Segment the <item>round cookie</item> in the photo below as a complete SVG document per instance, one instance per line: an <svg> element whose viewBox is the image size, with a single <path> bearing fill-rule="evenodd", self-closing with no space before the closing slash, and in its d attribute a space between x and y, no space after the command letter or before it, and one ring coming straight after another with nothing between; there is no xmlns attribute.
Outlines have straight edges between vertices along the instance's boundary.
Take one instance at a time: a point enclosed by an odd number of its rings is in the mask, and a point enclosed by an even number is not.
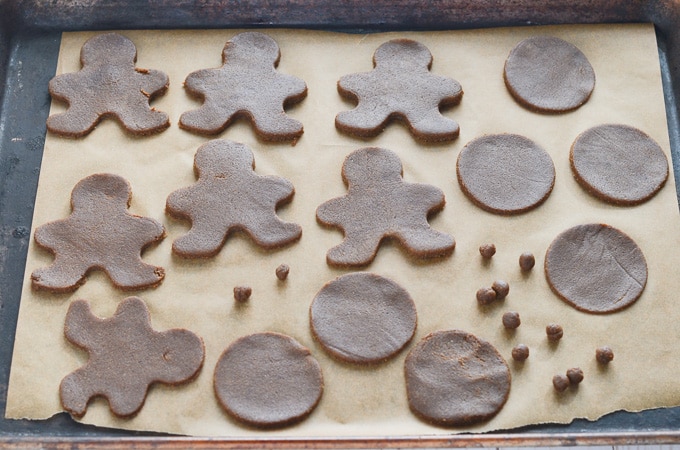
<svg viewBox="0 0 680 450"><path fill-rule="evenodd" d="M573 174L579 184L591 194L607 202L618 205L634 205L642 203L654 196L665 184L669 171L667 159L659 145L641 130L626 125L608 124L591 128L579 135L571 146L570 161Z"/></svg>
<svg viewBox="0 0 680 450"><path fill-rule="evenodd" d="M552 191L555 179L555 167L548 153L528 138L513 134L495 134L480 137L467 144L460 153L457 162L457 173L459 184L464 193L478 206L493 213L506 215L523 213L536 207L545 201Z"/></svg>
<svg viewBox="0 0 680 450"><path fill-rule="evenodd" d="M303 419L309 415L319 402L323 389L322 373L318 363L308 350L292 338L279 333L267 332L245 336L232 343L219 358L214 375L214 390L220 404L231 416L248 425L259 427L276 427L289 425Z"/></svg>
<svg viewBox="0 0 680 450"><path fill-rule="evenodd" d="M341 360L353 363L375 363L383 361L397 354L412 338L416 328L417 318L415 305L407 291L393 281L371 273L352 273L340 277L326 284L317 294L310 308L310 319L312 332L324 349L333 356Z"/></svg>
<svg viewBox="0 0 680 450"><path fill-rule="evenodd" d="M622 309L634 303L641 295L645 287L647 279L647 265L641 250L632 239L620 231L610 226L602 224L586 224L573 227L563 232L554 239L547 251L545 259L545 274L550 287L562 300L579 310L596 314L611 313Z"/></svg>
<svg viewBox="0 0 680 450"><path fill-rule="evenodd" d="M560 113L573 110L584 104L589 98L595 86L595 73L587 58L577 47L557 37L545 36L534 36L521 41L509 54L504 67L504 78L507 89L518 103L531 110L543 113Z"/></svg>
<svg viewBox="0 0 680 450"><path fill-rule="evenodd" d="M405 362L405 373L408 402L413 413L425 421L444 426L458 426L474 424L488 420L497 414L504 405L508 397L511 383L511 375L506 362L491 344L463 331L457 330L434 332L419 342L409 353Z"/></svg>

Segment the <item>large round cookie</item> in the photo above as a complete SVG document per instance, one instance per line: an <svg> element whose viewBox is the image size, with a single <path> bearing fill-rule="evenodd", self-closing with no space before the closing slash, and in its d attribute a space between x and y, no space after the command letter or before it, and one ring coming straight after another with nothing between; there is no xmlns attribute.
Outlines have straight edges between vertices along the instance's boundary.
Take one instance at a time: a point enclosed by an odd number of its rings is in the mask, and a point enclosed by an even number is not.
<svg viewBox="0 0 680 450"><path fill-rule="evenodd" d="M499 214L516 214L525 212L536 207L546 200L553 188L555 177L555 167L548 153L528 138L513 134L495 134L480 137L467 144L460 153L457 162L457 173L460 186L464 193L478 206L488 211Z"/></svg>
<svg viewBox="0 0 680 450"><path fill-rule="evenodd" d="M626 125L608 124L590 128L578 136L571 147L570 160L572 171L579 184L591 194L607 202L619 205L633 205L641 203L651 198L664 186L669 172L667 159L661 148L655 141L642 131Z"/></svg>
<svg viewBox="0 0 680 450"><path fill-rule="evenodd" d="M544 113L559 113L576 109L588 100L595 86L595 73L587 58L577 47L557 37L545 36L534 36L521 41L510 53L504 66L504 76L506 87L517 102L531 110Z"/></svg>
<svg viewBox="0 0 680 450"><path fill-rule="evenodd" d="M324 286L316 296L310 308L310 318L312 331L324 349L333 356L345 361L355 363L376 363L387 359L398 353L412 338L416 328L417 317L414 303L407 291L393 281L371 273L352 273L340 277Z"/></svg>
<svg viewBox="0 0 680 450"><path fill-rule="evenodd" d="M463 331L452 330L432 333L419 342L408 355L405 362L405 372L407 393L409 405L414 414L426 421L442 426L462 426L486 421L496 415L504 405L508 397L511 383L511 375L506 362L494 347L489 343Z"/></svg>
<svg viewBox="0 0 680 450"><path fill-rule="evenodd" d="M319 401L323 390L322 372L318 363L308 350L292 338L278 333L267 332L242 337L230 345L219 358L214 375L214 390L221 406L233 417L251 426L266 427L285 426L303 419L310 414Z"/></svg>
<svg viewBox="0 0 680 450"><path fill-rule="evenodd" d="M634 241L622 232L610 226L602 224L586 224L573 227L563 232L554 239L547 251L545 259L545 272L548 283L554 292L567 303L579 310L592 313L611 313L629 306L639 298L645 287L647 279L647 266L643 253Z"/></svg>

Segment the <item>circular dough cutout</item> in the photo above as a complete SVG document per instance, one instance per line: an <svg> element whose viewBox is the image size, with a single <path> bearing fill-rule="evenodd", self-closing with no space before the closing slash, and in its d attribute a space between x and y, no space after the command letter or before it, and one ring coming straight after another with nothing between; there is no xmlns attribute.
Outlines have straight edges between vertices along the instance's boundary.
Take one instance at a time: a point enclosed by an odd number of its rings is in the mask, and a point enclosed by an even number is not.
<svg viewBox="0 0 680 450"><path fill-rule="evenodd" d="M647 266L643 253L631 238L619 230L605 224L586 224L573 227L563 232L554 239L547 251L545 259L545 274L550 287L562 300L581 311L598 314L612 313L629 306L639 298L645 287L647 279Z"/></svg>
<svg viewBox="0 0 680 450"><path fill-rule="evenodd" d="M511 384L511 375L506 362L493 345L466 332L458 330L434 332L420 341L409 353L405 362L405 373L408 402L412 412L425 421L442 426L460 426L474 424L489 420L499 412L507 400Z"/></svg>
<svg viewBox="0 0 680 450"><path fill-rule="evenodd" d="M310 308L310 320L313 333L323 348L331 355L346 362L367 364L381 362L397 354L412 338L416 328L417 318L415 305L408 292L396 283L386 278L370 273L361 272L344 275L328 283L318 292Z"/></svg>
<svg viewBox="0 0 680 450"><path fill-rule="evenodd" d="M276 427L288 425L300 421L310 414L319 402L323 389L322 373L318 363L308 350L291 337L276 333L267 332L245 336L232 343L223 353L217 363L214 375L214 390L219 402L226 412L238 420L249 425L259 427Z"/></svg>
<svg viewBox="0 0 680 450"><path fill-rule="evenodd" d="M518 103L531 110L544 113L559 113L573 110L584 104L589 98L595 86L595 73L586 56L575 46L557 37L545 36L534 36L521 41L510 53L504 66L504 76L506 87Z"/></svg>
<svg viewBox="0 0 680 450"><path fill-rule="evenodd" d="M458 181L464 193L478 206L493 213L505 215L523 213L536 207L545 201L552 191L555 179L555 170L553 162L549 154L534 142L523 136L512 134L495 134L483 136L472 141L465 146L459 155L457 162Z"/></svg>
<svg viewBox="0 0 680 450"><path fill-rule="evenodd" d="M570 155L571 168L578 183L591 194L600 199L616 205L634 205L642 203L654 196L665 184L669 171L667 159L662 149L655 141L642 131L626 125L607 124L591 128L579 135L572 145Z"/></svg>

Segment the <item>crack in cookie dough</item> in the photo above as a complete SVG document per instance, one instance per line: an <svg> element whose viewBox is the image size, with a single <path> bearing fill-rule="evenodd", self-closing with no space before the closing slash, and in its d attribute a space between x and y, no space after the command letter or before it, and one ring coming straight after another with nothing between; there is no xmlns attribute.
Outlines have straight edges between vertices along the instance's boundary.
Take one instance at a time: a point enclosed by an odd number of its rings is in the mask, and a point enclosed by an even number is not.
<svg viewBox="0 0 680 450"><path fill-rule="evenodd" d="M464 193L479 207L493 213L506 215L523 213L537 207L545 201L552 191L555 179L555 169L550 155L530 139L519 135L510 134L485 135L472 141L465 146L459 155L457 162L457 173L459 184Z"/></svg>
<svg viewBox="0 0 680 450"><path fill-rule="evenodd" d="M261 176L256 174L253 154L247 146L227 140L214 140L200 146L195 156L194 169L197 181L193 186L183 188L171 193L166 202L166 211L173 217L190 220L192 225L188 233L174 241L172 248L177 255L193 258L213 256L219 252L231 232L243 231L258 245L267 249L278 248L296 241L300 238L302 231L299 225L281 221L275 213L279 206L292 200L295 188L288 180L274 176Z"/></svg>
<svg viewBox="0 0 680 450"><path fill-rule="evenodd" d="M33 287L54 292L68 292L76 289L85 282L86 275L93 269L102 269L117 288L128 290L140 289L157 286L164 277L164 269L144 263L141 258L142 251L147 247L163 239L165 235L164 226L152 219L132 215L127 211L132 195L130 184L120 176L109 174L94 174L80 181L74 188L71 195L72 212L68 218L39 226L35 232L35 243L54 254L55 260L49 267L37 269L31 275Z"/></svg>
<svg viewBox="0 0 680 450"><path fill-rule="evenodd" d="M595 85L595 73L586 56L575 46L557 37L545 36L534 36L521 41L510 53L504 66L504 76L506 87L515 100L523 106L534 111L544 113L562 113L576 109L588 101Z"/></svg>
<svg viewBox="0 0 680 450"><path fill-rule="evenodd" d="M82 68L79 72L58 75L49 82L49 92L53 98L70 104L66 112L50 116L47 121L47 127L50 132L67 137L82 137L90 133L104 117L114 117L127 132L138 135L147 135L162 131L170 125L167 114L156 110L148 105L150 100L165 93L169 83L167 75L160 71L136 68L137 51L135 45L125 37L113 32L92 37L83 45L80 57Z"/></svg>
<svg viewBox="0 0 680 450"><path fill-rule="evenodd" d="M222 55L223 64L220 68L195 71L186 78L185 87L188 93L204 101L200 108L186 112L181 115L179 124L181 128L198 133L212 135L222 132L238 117L246 117L251 121L258 136L267 141L284 141L295 140L303 134L303 125L285 114L284 107L302 100L307 96L307 86L303 81L293 76L280 73L276 70L280 57L280 51L277 43L265 34L257 32L244 32L235 36L225 45Z"/></svg>
<svg viewBox="0 0 680 450"><path fill-rule="evenodd" d="M327 201L317 208L316 216L319 223L342 230L344 234L344 242L328 251L327 260L329 265L345 267L369 265L374 259L381 241L386 238L394 238L403 246L409 255L418 258L429 258L447 256L454 252L455 242L452 236L432 229L427 220L429 216L443 209L445 202L444 193L432 185L405 182L402 177L402 165L398 156L390 150L379 148L365 148L354 151L346 158L342 168L342 178L349 192L344 196Z"/></svg>
<svg viewBox="0 0 680 450"><path fill-rule="evenodd" d="M570 160L572 171L579 184L588 192L594 196L609 203L627 206L640 204L650 199L664 186L669 174L668 162L662 149L653 139L640 130L626 125L608 124L590 128L578 136L571 147Z"/></svg>
<svg viewBox="0 0 680 450"><path fill-rule="evenodd" d="M120 303L113 317L106 319L101 319L93 315L86 300L76 300L70 305L66 318L64 332L67 340L86 351L89 356L87 363L64 378L60 385L60 395L63 409L76 416L83 416L86 412L89 401L96 396L106 397L112 413L120 417L131 417L143 407L150 384L157 383L175 385L189 381L195 377L203 365L204 351L203 341L193 333L184 329L172 329L157 333L151 328L149 312L143 301L136 297L129 297Z"/></svg>
<svg viewBox="0 0 680 450"><path fill-rule="evenodd" d="M457 138L459 134L459 126L454 120L444 117L439 110L440 106L454 105L459 103L463 94L460 84L456 80L435 75L430 72L432 56L428 48L416 41L405 39L395 39L382 44L376 51L373 58L374 69L370 72L345 75L338 82L338 91L342 96L358 103L355 109L339 113L336 117L336 127L342 132L363 137L372 137L381 133L390 119L396 118L406 121L414 137L424 141L448 141Z"/></svg>
<svg viewBox="0 0 680 450"><path fill-rule="evenodd" d="M342 276L328 283L317 293L310 308L310 321L313 334L324 348L333 356L346 362L367 364L382 362L394 356L406 346L415 333L417 318L415 304L406 290L391 280L371 273L354 273Z"/></svg>
<svg viewBox="0 0 680 450"><path fill-rule="evenodd" d="M647 280L647 266L643 253L633 240L619 230L605 224L587 224L573 227L563 232L554 239L547 251L545 261L545 274L551 289L568 304L581 311L599 314L612 313L627 307L638 300L645 288Z"/></svg>
<svg viewBox="0 0 680 450"><path fill-rule="evenodd" d="M442 426L463 426L488 421L502 409L508 397L511 384L511 375L506 362L493 345L471 334L458 330L433 332L420 341L408 354L405 363L406 388L409 405L414 414L425 421Z"/></svg>
<svg viewBox="0 0 680 450"><path fill-rule="evenodd" d="M231 344L222 354L217 363L214 374L214 392L221 406L228 414L247 425L266 428L287 426L303 420L314 410L320 399L323 392L323 379L320 366L309 350L290 337L279 333L267 332L242 337Z"/></svg>

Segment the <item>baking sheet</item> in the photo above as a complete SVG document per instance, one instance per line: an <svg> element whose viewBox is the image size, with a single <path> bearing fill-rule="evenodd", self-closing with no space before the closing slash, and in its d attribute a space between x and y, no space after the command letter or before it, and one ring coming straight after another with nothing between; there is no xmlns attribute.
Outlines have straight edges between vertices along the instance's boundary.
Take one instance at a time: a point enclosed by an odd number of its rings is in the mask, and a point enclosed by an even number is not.
<svg viewBox="0 0 680 450"><path fill-rule="evenodd" d="M82 142L47 138L34 225L68 215L68 192L79 179L95 171L112 171L128 177L133 187L132 212L165 221L170 236L144 256L149 263L166 265L168 277L159 289L139 293L150 306L155 328L188 325L205 339L212 335L204 370L196 382L177 391L154 387L141 415L130 421L110 421L105 402L95 402L85 419L110 426L155 429L148 421L155 408L170 410L167 401L209 407L197 416L204 427L188 431L186 421L160 415L171 431L194 434L240 435L252 433L228 421L210 398L199 403L197 393L206 393L216 358L230 341L252 328L289 333L310 347L325 369L327 389L319 408L308 421L279 435L400 434L449 433L416 421L406 409L401 370L404 355L376 370L360 370L332 362L311 339L306 321L308 304L322 284L341 273L323 265L325 250L340 242L340 233L319 228L314 219L315 206L345 192L338 172L345 154L364 145L380 145L394 150L402 156L406 181L430 182L445 190L448 206L432 222L436 228L453 233L459 243L453 257L414 269L394 245L382 249L370 270L397 280L414 296L420 316L416 340L437 329L459 326L493 342L507 358L514 341L505 336L499 321L504 308L480 314L473 297L480 282L504 276L511 284L511 295L504 306L514 306L524 317L519 334L537 347L525 369L513 368L513 390L508 404L492 423L475 431L553 420L562 422L583 415L594 418L612 408L583 412L587 404L603 405L602 399L621 400L621 383L629 387L633 372L613 368L604 375L588 369L598 338L622 349L639 335L614 333L622 328L653 333L649 340L669 343L676 338L671 323L664 331L658 320L670 320L665 306L674 283L652 278L641 301L625 312L605 317L588 316L571 310L548 292L540 269L527 278L520 277L516 259L524 249L534 250L540 266L545 249L557 232L582 221L607 221L634 236L648 257L677 242L677 206L672 180L653 201L636 209L607 207L581 192L568 170L568 148L576 134L608 117L607 121L628 123L646 131L659 142L670 157L653 28L649 26L510 29L438 33L357 36L268 30L282 48L281 71L305 78L311 94L290 113L304 122L306 133L295 147L259 143L243 122L221 136L247 143L255 153L258 174L274 173L292 180L298 190L292 203L280 215L304 226L301 243L269 255L260 251L242 237L233 237L215 260L199 264L169 258L169 243L188 227L163 216L164 199L172 190L193 183L192 157L202 138L180 131L175 124L180 112L197 106L181 91L181 81L192 69L219 66L221 46L236 31L174 32L159 40L159 32L124 32L138 45L138 66L164 70L171 76L171 90L153 106L170 113L174 127L157 137L130 140L112 123L104 123ZM414 37L429 46L435 57L433 72L457 78L466 92L462 104L445 113L461 123L461 136L453 145L418 148L403 127L393 126L370 143L349 139L335 133L332 119L337 112L352 107L338 98L334 84L341 75L370 69L371 54L380 43L393 36ZM476 210L459 191L455 178L455 158L462 145L480 134L505 131L526 134L551 152L557 168L557 184L549 201L536 212L513 218L501 218ZM594 65L599 82L589 104L567 116L536 116L513 103L502 84L502 63L510 48L524 36L546 32L563 37L581 48ZM41 325L44 336L30 332L45 352L29 356L29 365L43 376L45 359L56 347L66 359L55 362L54 378L41 393L26 385L36 402L15 396L15 380L28 380L27 374L13 371L7 413L20 418L36 405L51 414L59 409L54 383L85 360L62 340L57 339L70 298L89 298L100 315L110 315L124 295L112 291L106 278L98 274L71 296L38 296L22 304L20 323L27 323L24 304L34 306L55 323ZM553 396L550 377L573 365L583 366L589 383L567 399ZM662 392L628 399L614 408L636 409L677 404L677 394L664 392L666 385L653 382ZM59 71L77 71L79 47L89 34L65 35ZM567 335L556 352L544 347L543 326L555 316L564 324ZM255 295L247 311L236 311L230 299L231 286L251 282ZM480 265L476 246L491 239L500 249L490 268ZM282 261L292 265L291 277L284 289L279 288L272 271ZM28 271L49 263L49 254L29 249ZM351 58L338 57L338 52L323 52L330 37L350 49ZM635 367L637 354L617 352L617 368ZM672 256L650 267L650 274L671 272ZM233 263L242 257L259 269L261 280ZM526 401L536 418L524 419L523 391L537 392ZM319 168L319 179L295 171L311 163ZM138 173L120 162L141 157ZM645 242L650 229L653 237L665 235L667 242ZM188 43L214 51L181 51ZM343 384L358 394L348 397L336 389ZM654 356L670 363L665 345ZM166 52L184 56L169 66ZM15 354L20 356L23 339L20 327ZM621 54L627 55L625 71L616 65ZM208 267L211 273L208 280L196 279ZM55 201L46 202L40 193L51 192ZM194 312L197 316L178 317L177 311ZM178 287L188 288L186 295L176 295ZM324 67L323 73L309 73L315 67ZM159 178L148 176L152 165ZM655 324L647 331L639 322ZM271 318L269 310L283 313Z"/></svg>

